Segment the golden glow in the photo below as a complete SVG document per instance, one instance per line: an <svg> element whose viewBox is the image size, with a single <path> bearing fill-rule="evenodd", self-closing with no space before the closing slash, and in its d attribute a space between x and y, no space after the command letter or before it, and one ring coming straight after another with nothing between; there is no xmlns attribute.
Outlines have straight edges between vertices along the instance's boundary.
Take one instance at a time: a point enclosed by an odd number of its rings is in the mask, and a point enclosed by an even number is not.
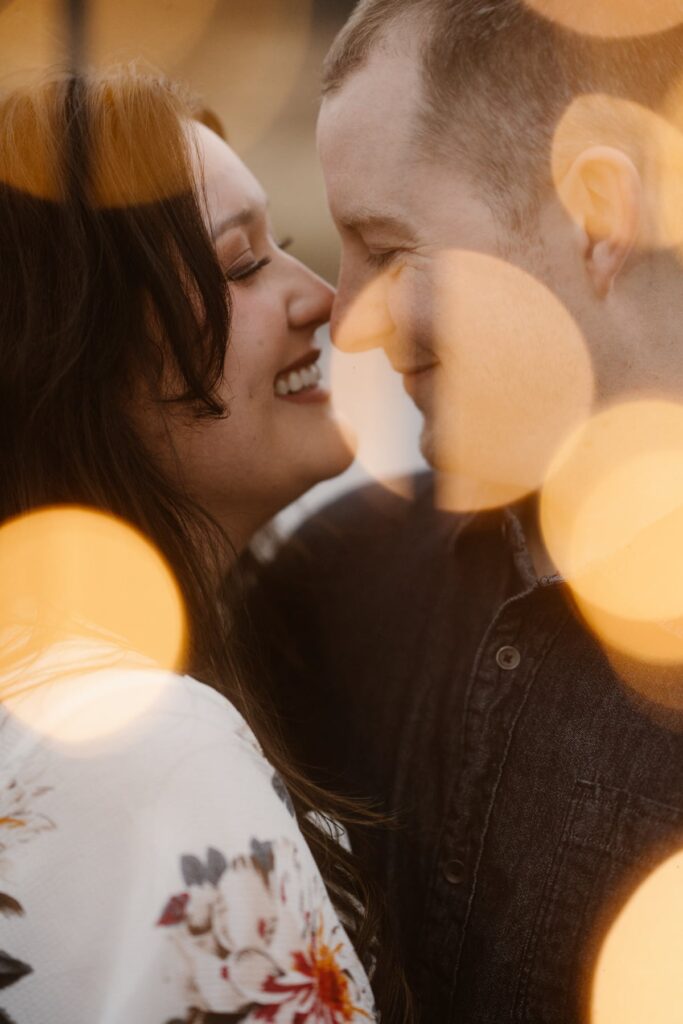
<svg viewBox="0 0 683 1024"><path fill-rule="evenodd" d="M505 505L539 488L554 454L566 437L589 415L593 396L593 371L584 339L568 311L540 281L504 260L470 251L446 251L434 258L432 272L395 269L379 275L359 293L338 325L335 340L343 350L358 351L371 346L384 347L394 367L408 369L438 362L436 368L418 378L404 377L404 384L424 420L420 445L424 457L437 471L437 504L461 512ZM373 367L369 355L359 355L353 364L357 371L338 389L342 409L359 428L361 461L377 476L376 466L409 443L407 431L387 413L386 400L378 384L384 366L376 362L375 377L360 370ZM374 444L375 458L367 457Z"/></svg>
<svg viewBox="0 0 683 1024"><path fill-rule="evenodd" d="M630 898L613 925L601 951L596 969L592 993L591 1024L679 1024L683 1001L683 852L678 852L659 866Z"/></svg>
<svg viewBox="0 0 683 1024"><path fill-rule="evenodd" d="M352 428L356 438L356 457L366 471L390 490L406 498L412 498L413 490L409 475L419 463L419 453L415 451L416 413L402 389L401 381L378 346L389 342L396 329L390 312L391 292L396 290L392 273L382 273L363 288L348 309L337 327L335 340L340 349L332 348L331 382L335 408Z"/></svg>
<svg viewBox="0 0 683 1024"><path fill-rule="evenodd" d="M683 0L525 0L528 6L537 13L563 27L581 34L603 38L616 38L651 34L672 28L683 22Z"/></svg>
<svg viewBox="0 0 683 1024"><path fill-rule="evenodd" d="M365 347L387 344L396 330L390 310L393 275L383 272L361 290L337 327L335 340L340 349L332 349L331 380L335 408L351 427L356 438L356 457L367 472L390 490L406 498L412 498L413 490L409 475L419 458L414 450L415 412L410 406L410 400L402 391L400 379L390 366L383 352L377 347L362 352Z"/></svg>
<svg viewBox="0 0 683 1024"><path fill-rule="evenodd" d="M252 157L251 151L263 138L287 103L295 89L309 51L311 40L312 8L311 0L259 0L259 3L224 3L218 5L208 33L178 69L178 78L188 82L210 108L216 112L225 124L230 144L259 174L259 160ZM297 158L297 154L287 149L287 160L291 165ZM312 55L319 65L324 53ZM293 183L294 189L300 183L297 176ZM311 118L315 114L311 104Z"/></svg>
<svg viewBox="0 0 683 1024"><path fill-rule="evenodd" d="M180 591L166 563L149 542L125 522L95 511L76 507L55 507L39 510L10 521L0 527L0 634L2 638L0 665L0 695L14 713L36 728L49 730L60 739L85 740L116 731L143 712L158 696L166 677L165 673L138 672L131 676L121 669L144 668L179 669L183 662L186 640L185 616Z"/></svg>
<svg viewBox="0 0 683 1024"><path fill-rule="evenodd" d="M409 406L409 399L402 393L399 379L389 366L382 352L377 350L359 354L346 354L334 349L331 360L331 383L335 409L348 442L355 452L357 459L367 472L391 491L406 498L414 496L410 476L419 460L419 455L415 450L415 412Z"/></svg>
<svg viewBox="0 0 683 1024"><path fill-rule="evenodd" d="M434 376L434 394L424 397L426 423L422 445L431 463L442 471L440 500L445 506L463 511L509 504L540 487L552 458L564 440L590 413L593 394L593 375L590 358L582 334L564 306L538 279L505 261L475 252L445 252L438 264L432 300L434 313L434 346L441 363Z"/></svg>
<svg viewBox="0 0 683 1024"><path fill-rule="evenodd" d="M639 173L642 181L642 204L638 244L645 247L670 247L683 243L683 137L680 105L671 97L664 114L659 114L635 102L603 94L592 94L578 97L570 104L558 125L553 142L552 161L553 178L559 195L571 216L592 235L599 234L600 226L585 223L585 203L576 203L568 173L574 162L582 153L595 147L611 147L627 155Z"/></svg>
<svg viewBox="0 0 683 1024"><path fill-rule="evenodd" d="M541 497L541 527L549 553L567 580L586 619L601 640L610 647L646 662L672 663L683 662L683 406L671 402L644 400L621 403L597 415L568 441L550 469Z"/></svg>
<svg viewBox="0 0 683 1024"><path fill-rule="evenodd" d="M175 96L125 72L93 81L90 94L92 101L89 114L87 148L84 157L78 155L77 166L87 172L83 179L84 197L94 206L111 207L135 205L158 201L190 191L194 186L183 126L180 122L184 109ZM71 184L67 167L74 164L67 122L66 93L69 85L63 73L0 100L0 135L4 143L0 148L0 179L14 188L40 198L63 201Z"/></svg>
<svg viewBox="0 0 683 1024"><path fill-rule="evenodd" d="M141 60L168 73L174 70L180 61L189 54L203 37L218 0L168 0L142 3L137 0L90 0L86 5L85 31L86 63L90 66L103 66L131 60ZM55 64L64 62L68 55L68 38L64 0L11 0L0 13L0 61L3 71L3 87L9 87L22 83Z"/></svg>

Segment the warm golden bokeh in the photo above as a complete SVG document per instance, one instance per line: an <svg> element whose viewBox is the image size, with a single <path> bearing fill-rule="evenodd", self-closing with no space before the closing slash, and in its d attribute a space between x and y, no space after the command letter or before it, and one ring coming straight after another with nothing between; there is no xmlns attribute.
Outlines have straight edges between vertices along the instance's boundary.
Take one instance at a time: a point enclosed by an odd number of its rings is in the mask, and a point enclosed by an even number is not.
<svg viewBox="0 0 683 1024"><path fill-rule="evenodd" d="M59 738L87 739L117 730L141 713L159 694L161 673L149 673L150 687L123 673L101 676L98 700L85 674L117 666L174 670L182 666L186 644L186 623L181 593L167 564L149 542L125 522L95 511L76 507L54 507L31 512L0 527L0 692L11 711L37 728L44 728L41 717L53 698L54 685L59 685L59 702L47 717ZM53 684L41 693L41 679Z"/></svg>
<svg viewBox="0 0 683 1024"><path fill-rule="evenodd" d="M334 350L331 359L331 381L335 410L363 469L390 490L406 498L413 497L413 488L409 475L415 468L416 458L414 450L414 414L408 405L409 400L401 391L399 379L389 366L382 352L378 350L357 354L347 354Z"/></svg>
<svg viewBox="0 0 683 1024"><path fill-rule="evenodd" d="M175 71L180 80L187 82L220 117L225 125L230 143L248 161L250 151L268 132L290 98L302 71L312 38L312 0L259 0L257 4L240 1L235 3L220 3L211 22L210 31ZM309 129L312 133L316 105L311 100Z"/></svg>
<svg viewBox="0 0 683 1024"><path fill-rule="evenodd" d="M646 663L683 664L683 406L674 402L639 400L618 404L594 417L568 441L551 468L541 496L541 524L545 542L556 565L565 577L589 625L607 646Z"/></svg>
<svg viewBox="0 0 683 1024"><path fill-rule="evenodd" d="M422 378L412 396L424 420L421 442L422 454L438 471L437 498L440 506L463 512L506 505L539 488L553 457L563 441L590 413L593 397L593 373L590 357L581 332L564 306L539 280L505 260L475 252L453 250L436 257L431 278L420 281L408 272L385 271L360 291L337 326L335 340L343 350L359 352L368 347L384 346L394 366L413 366L438 361L437 367ZM388 427L380 373L359 372L342 387L342 408L356 424L364 416L366 427L358 427L361 436L360 459L373 472L372 463L387 462L381 458L365 460L373 442L362 443L375 422L377 455L407 442L399 424ZM362 355L355 358L359 369L363 359L372 362ZM414 383L406 377L409 394Z"/></svg>
<svg viewBox="0 0 683 1024"><path fill-rule="evenodd" d="M683 0L525 0L526 4L537 13L563 27L580 34L607 39L646 35L670 29L683 22Z"/></svg>
<svg viewBox="0 0 683 1024"><path fill-rule="evenodd" d="M162 3L133 0L90 0L85 4L84 39L86 48L85 59L89 66L103 67L115 63L140 59L169 74L197 46L207 29L219 0L166 0ZM0 65L3 69L0 85L5 88L24 83L51 66L69 60L70 45L64 0L12 0L0 10Z"/></svg>
<svg viewBox="0 0 683 1024"><path fill-rule="evenodd" d="M40 199L64 202L75 187L85 200L94 207L128 207L157 202L191 192L195 185L184 124L185 110L183 98L154 79L131 76L124 68L101 79L94 77L87 90L87 136L83 139L70 134L69 77L58 70L32 86L0 97L0 180L14 189Z"/></svg>
<svg viewBox="0 0 683 1024"><path fill-rule="evenodd" d="M568 172L579 155L596 147L612 147L627 155L641 175L644 201L637 244L644 247L659 248L678 246L683 242L683 137L681 116L683 112L672 98L665 113L657 113L635 102L603 94L582 95L571 103L559 123L555 133L552 154L553 179L559 195L571 216L577 217L575 207L568 185ZM594 235L599 235L601 225L584 225L582 208L580 225Z"/></svg>
<svg viewBox="0 0 683 1024"><path fill-rule="evenodd" d="M426 411L428 436L424 435L430 459L442 472L440 501L448 508L467 510L506 505L539 488L551 461L563 441L590 413L593 397L593 372L589 353L580 330L565 307L539 280L505 260L472 252L445 252L438 264L432 302L434 313L434 347L441 364L434 376L434 394Z"/></svg>
<svg viewBox="0 0 683 1024"><path fill-rule="evenodd" d="M597 964L592 993L591 1024L680 1024L683 1003L683 853L679 852L660 865L633 894L615 921L604 944Z"/></svg>

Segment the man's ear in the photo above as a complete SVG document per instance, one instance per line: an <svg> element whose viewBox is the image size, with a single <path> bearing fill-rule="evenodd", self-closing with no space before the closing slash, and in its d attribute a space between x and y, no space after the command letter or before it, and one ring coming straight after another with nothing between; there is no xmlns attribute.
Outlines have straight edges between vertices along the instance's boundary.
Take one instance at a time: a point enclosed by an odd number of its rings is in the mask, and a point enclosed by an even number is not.
<svg viewBox="0 0 683 1024"><path fill-rule="evenodd" d="M643 199L641 178L633 161L620 149L604 146L596 146L584 150L573 162L560 185L560 197L583 233L585 264L596 293L601 298L606 297L638 237Z"/></svg>

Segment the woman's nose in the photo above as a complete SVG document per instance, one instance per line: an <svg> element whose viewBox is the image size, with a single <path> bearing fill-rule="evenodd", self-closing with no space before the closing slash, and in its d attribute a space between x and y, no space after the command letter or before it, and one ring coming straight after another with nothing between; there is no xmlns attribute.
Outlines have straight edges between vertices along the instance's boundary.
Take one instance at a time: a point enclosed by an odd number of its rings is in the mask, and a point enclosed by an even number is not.
<svg viewBox="0 0 683 1024"><path fill-rule="evenodd" d="M302 279L291 298L289 305L289 316L291 325L296 328L310 328L314 329L329 321L335 293L334 289L320 277L301 264Z"/></svg>

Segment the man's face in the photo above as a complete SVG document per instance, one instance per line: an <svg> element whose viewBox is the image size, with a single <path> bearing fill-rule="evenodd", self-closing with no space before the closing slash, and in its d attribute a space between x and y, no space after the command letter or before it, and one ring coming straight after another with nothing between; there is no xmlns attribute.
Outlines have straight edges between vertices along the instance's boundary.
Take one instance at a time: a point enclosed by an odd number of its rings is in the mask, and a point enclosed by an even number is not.
<svg viewBox="0 0 683 1024"><path fill-rule="evenodd" d="M318 128L318 140L330 208L342 240L341 272L332 320L333 341L344 350L382 347L424 418L422 450L435 467L486 480L492 490L491 504L509 498L537 486L540 456L529 451L548 435L547 405L559 416L561 433L574 424L578 406L585 410L592 384L583 347L565 310L541 284L546 257L531 235L514 236L493 212L484 192L455 161L436 156L421 143L416 130L422 93L419 59L397 41L396 48L377 46L368 63L323 102ZM571 338L549 346L549 331L554 339L568 330ZM529 421L530 395L536 393L536 416ZM540 393L548 380L550 391L545 402ZM570 370L576 348L580 365ZM499 453L507 446L508 452L501 466ZM561 320L549 327L543 317Z"/></svg>

